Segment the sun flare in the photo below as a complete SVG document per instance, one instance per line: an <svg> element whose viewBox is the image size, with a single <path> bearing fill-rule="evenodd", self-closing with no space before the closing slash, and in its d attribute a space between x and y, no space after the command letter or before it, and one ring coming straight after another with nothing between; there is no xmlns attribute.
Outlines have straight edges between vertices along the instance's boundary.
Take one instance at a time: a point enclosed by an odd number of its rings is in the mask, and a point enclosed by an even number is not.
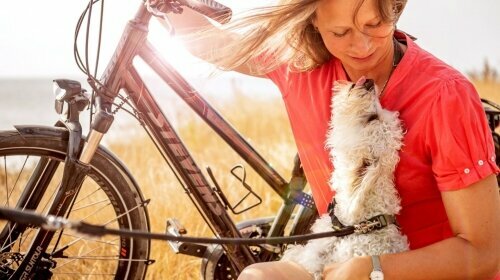
<svg viewBox="0 0 500 280"><path fill-rule="evenodd" d="M175 37L175 35L170 35L167 29L157 20L154 20L150 22L148 39L165 59L177 70L183 74L193 74L193 71L199 70L201 65L209 66L208 64L200 60L189 53L181 40Z"/></svg>

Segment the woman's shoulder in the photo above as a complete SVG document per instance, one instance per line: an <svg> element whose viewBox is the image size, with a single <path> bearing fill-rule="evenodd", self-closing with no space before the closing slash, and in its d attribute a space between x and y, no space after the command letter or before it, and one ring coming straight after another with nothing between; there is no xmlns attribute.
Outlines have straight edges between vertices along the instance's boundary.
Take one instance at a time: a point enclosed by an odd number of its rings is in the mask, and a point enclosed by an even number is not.
<svg viewBox="0 0 500 280"><path fill-rule="evenodd" d="M417 89L425 90L427 94L423 94L428 96L439 92L442 94L453 94L463 92L463 88L471 89L473 89L473 86L469 79L459 71L445 62L419 46L410 36L406 35L406 39L407 49L403 58L397 70L400 77L403 83L414 90ZM455 91L452 89L459 89L461 90Z"/></svg>
<svg viewBox="0 0 500 280"><path fill-rule="evenodd" d="M393 101L401 105L418 103L421 108L429 108L434 107L438 104L447 107L447 104L465 102L466 99L475 104L479 101L478 93L468 78L453 67L422 48L408 36L406 36L407 49L403 58L394 73L396 75L394 84L391 88L398 92L404 91L403 97L397 94L393 95Z"/></svg>

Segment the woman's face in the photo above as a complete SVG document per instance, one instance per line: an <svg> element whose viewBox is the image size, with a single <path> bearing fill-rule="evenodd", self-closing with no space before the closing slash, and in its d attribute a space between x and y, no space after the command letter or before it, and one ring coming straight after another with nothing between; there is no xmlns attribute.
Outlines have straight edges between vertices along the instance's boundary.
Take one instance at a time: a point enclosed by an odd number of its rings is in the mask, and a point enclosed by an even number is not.
<svg viewBox="0 0 500 280"><path fill-rule="evenodd" d="M351 0L320 0L316 12L316 16L313 23L317 28L320 33L325 44L330 53L341 61L345 68L362 73L376 71L378 65L389 58L392 48L393 23L382 22L375 0L364 0L356 14L356 9L360 2Z"/></svg>

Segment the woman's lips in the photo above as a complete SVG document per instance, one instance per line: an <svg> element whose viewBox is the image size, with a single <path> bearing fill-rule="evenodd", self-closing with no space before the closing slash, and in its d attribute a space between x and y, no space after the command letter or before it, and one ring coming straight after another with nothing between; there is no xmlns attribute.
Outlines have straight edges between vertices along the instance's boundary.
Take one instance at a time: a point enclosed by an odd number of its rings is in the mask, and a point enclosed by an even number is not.
<svg viewBox="0 0 500 280"><path fill-rule="evenodd" d="M359 62L364 62L369 60L373 55L373 53L369 55L364 57L358 57L350 56L354 61Z"/></svg>

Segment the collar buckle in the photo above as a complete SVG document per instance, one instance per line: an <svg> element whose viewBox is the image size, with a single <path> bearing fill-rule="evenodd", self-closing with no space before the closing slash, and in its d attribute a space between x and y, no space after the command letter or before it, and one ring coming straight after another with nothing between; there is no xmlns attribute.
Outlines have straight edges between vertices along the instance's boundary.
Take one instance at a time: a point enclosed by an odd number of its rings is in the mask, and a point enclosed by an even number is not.
<svg viewBox="0 0 500 280"><path fill-rule="evenodd" d="M375 230L381 229L389 225L390 224L395 224L395 217L392 215L382 214L371 218L358 224L354 225L354 232L358 234L365 234L371 232Z"/></svg>

